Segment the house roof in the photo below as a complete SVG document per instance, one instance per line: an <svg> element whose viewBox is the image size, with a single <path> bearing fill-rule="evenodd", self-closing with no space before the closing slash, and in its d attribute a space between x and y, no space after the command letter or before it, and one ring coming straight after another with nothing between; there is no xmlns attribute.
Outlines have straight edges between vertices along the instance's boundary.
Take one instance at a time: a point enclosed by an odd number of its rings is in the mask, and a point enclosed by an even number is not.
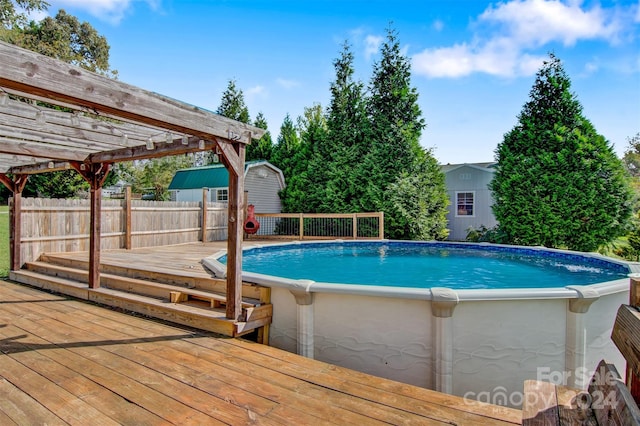
<svg viewBox="0 0 640 426"><path fill-rule="evenodd" d="M462 167L469 167L483 171L489 172L493 173L495 168L496 162L485 162L483 163L472 163L452 164L440 165L441 171L445 174Z"/></svg>
<svg viewBox="0 0 640 426"><path fill-rule="evenodd" d="M228 171L223 164L215 164L210 166L191 168L178 170L174 176L168 188L170 190L200 189L201 188L225 188L229 186L229 175ZM284 181L281 170L265 160L254 160L245 163L245 177L250 168L263 165L274 170L280 177L282 187L284 187Z"/></svg>

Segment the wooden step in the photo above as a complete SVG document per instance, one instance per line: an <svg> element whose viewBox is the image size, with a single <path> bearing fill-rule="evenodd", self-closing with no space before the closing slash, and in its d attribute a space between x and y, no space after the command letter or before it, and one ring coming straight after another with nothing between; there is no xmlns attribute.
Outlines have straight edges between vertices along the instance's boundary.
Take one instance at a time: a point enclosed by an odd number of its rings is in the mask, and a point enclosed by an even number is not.
<svg viewBox="0 0 640 426"><path fill-rule="evenodd" d="M162 291L161 295L139 294L121 289L107 288L89 289L87 284L74 279L79 277L83 271L73 272L72 268L59 269L50 268L50 270L69 277L54 276L26 269L10 272L10 279L39 288L106 305L120 308L157 318L233 337L249 333L260 327L267 326L271 323L272 313L272 304L243 303L242 318L237 322L227 319L224 309L213 307L211 301L207 304L193 302L212 295L204 292L155 283L144 283L157 291ZM180 293L184 291L196 292L183 303L170 303L171 291ZM143 283L145 282L121 277L106 277L112 279L111 283L120 282L124 287ZM30 265L35 268L45 268L41 265Z"/></svg>
<svg viewBox="0 0 640 426"><path fill-rule="evenodd" d="M114 275L178 286L192 288L204 291L209 291L221 294L226 294L226 280L200 274L185 272L169 272L145 265L139 265L125 264L113 262L107 264L103 262L100 268L101 273ZM89 262L87 260L68 257L63 255L49 254L41 254L39 261L47 263L87 271ZM261 287L251 283L243 283L242 290L242 296L254 299L261 299Z"/></svg>
<svg viewBox="0 0 640 426"><path fill-rule="evenodd" d="M15 281L53 292L65 294L84 300L88 300L88 285L71 279L51 276L23 269L16 271L9 271L9 279Z"/></svg>
<svg viewBox="0 0 640 426"><path fill-rule="evenodd" d="M100 278L100 283L102 287L169 300L173 303L179 303L194 300L207 301L214 308L226 306L226 296L222 294L193 289L181 286L161 283L103 273ZM65 278L83 283L88 283L88 271L50 263L37 261L26 263L24 267L28 270L55 277ZM255 307L261 304L260 299L243 298L242 303L243 308Z"/></svg>

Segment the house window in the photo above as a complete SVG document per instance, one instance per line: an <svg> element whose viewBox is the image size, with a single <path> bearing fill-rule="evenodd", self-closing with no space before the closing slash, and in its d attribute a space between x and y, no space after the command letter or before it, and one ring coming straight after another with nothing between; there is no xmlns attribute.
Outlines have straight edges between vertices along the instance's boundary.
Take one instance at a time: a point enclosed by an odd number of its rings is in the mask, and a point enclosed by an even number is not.
<svg viewBox="0 0 640 426"><path fill-rule="evenodd" d="M227 202L228 200L228 189L218 189L216 192L216 201L219 202Z"/></svg>
<svg viewBox="0 0 640 426"><path fill-rule="evenodd" d="M470 217L474 216L474 200L475 192L456 192L456 216L468 216Z"/></svg>

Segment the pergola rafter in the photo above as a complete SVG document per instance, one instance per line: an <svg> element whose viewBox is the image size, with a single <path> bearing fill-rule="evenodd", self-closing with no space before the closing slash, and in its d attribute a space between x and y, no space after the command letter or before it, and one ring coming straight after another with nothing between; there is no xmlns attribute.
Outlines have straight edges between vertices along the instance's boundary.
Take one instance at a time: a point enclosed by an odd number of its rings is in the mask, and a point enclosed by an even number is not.
<svg viewBox="0 0 640 426"><path fill-rule="evenodd" d="M20 202L22 189L29 174L74 168L91 184L90 287L99 287L100 219L101 187L112 163L161 157L217 149L230 174L227 293L227 317L236 320L241 316L241 285L242 199L244 191L244 162L245 144L264 135L264 130L220 116L209 111L114 80L39 54L0 42L0 153L0 181L14 193L11 224L11 268L20 268Z"/></svg>

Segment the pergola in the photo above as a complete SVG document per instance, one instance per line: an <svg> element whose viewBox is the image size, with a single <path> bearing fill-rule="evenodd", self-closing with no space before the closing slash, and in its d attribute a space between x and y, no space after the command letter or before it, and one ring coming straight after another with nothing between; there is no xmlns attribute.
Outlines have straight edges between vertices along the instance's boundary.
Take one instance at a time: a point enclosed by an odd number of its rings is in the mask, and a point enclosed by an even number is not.
<svg viewBox="0 0 640 426"><path fill-rule="evenodd" d="M243 212L245 147L253 138L260 139L264 130L220 116L209 111L90 72L83 69L0 41L0 181L13 193L10 233L10 270L20 269L21 195L29 175L74 168L90 185L89 288L98 288L100 284L101 189L113 163L148 159L214 149L229 172L227 294L226 317L237 321L241 314Z"/></svg>

